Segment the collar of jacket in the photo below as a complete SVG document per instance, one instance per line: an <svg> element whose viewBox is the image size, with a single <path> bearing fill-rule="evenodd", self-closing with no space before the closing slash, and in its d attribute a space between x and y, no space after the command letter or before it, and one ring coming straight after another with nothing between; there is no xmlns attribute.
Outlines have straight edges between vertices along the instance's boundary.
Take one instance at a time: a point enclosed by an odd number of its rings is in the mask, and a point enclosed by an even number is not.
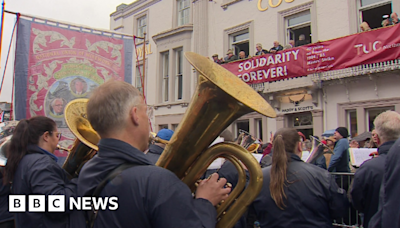
<svg viewBox="0 0 400 228"><path fill-rule="evenodd" d="M293 153L290 153L290 161L298 161L303 162L300 157Z"/></svg>
<svg viewBox="0 0 400 228"><path fill-rule="evenodd" d="M33 145L31 144L27 146L27 151L30 153L37 153L46 155L50 156L56 163L58 160L58 158L53 154L42 148L37 145Z"/></svg>
<svg viewBox="0 0 400 228"><path fill-rule="evenodd" d="M164 150L163 148L157 145L153 144L152 143L149 147L149 149L148 153L151 153L161 155Z"/></svg>
<svg viewBox="0 0 400 228"><path fill-rule="evenodd" d="M99 149L98 154L99 157L114 159L120 159L125 161L129 163L134 163L140 165L152 165L152 164L147 158L145 154L141 151L127 143L117 139L107 138L105 139L101 139L98 145Z"/></svg>
<svg viewBox="0 0 400 228"><path fill-rule="evenodd" d="M378 151L379 155L383 154L387 154L395 142L396 141L390 141L383 143L378 149Z"/></svg>

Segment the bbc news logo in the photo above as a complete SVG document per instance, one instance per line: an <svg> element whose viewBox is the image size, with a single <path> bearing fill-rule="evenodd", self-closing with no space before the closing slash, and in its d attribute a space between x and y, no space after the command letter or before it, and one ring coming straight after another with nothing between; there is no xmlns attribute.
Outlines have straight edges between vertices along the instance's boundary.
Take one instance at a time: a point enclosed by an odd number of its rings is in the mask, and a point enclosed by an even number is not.
<svg viewBox="0 0 400 228"><path fill-rule="evenodd" d="M65 212L66 208L64 195L49 195L46 202L46 195L9 195L9 212ZM109 210L113 211L118 209L118 197L98 197L100 198L92 197L70 197L69 200L68 210L86 210L88 211L93 209L97 211L102 210Z"/></svg>

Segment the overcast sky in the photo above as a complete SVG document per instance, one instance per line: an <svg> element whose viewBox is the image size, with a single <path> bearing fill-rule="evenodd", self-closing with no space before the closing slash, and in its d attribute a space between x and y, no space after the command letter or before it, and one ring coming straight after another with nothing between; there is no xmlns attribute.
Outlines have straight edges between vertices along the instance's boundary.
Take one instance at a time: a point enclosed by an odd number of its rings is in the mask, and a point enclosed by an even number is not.
<svg viewBox="0 0 400 228"><path fill-rule="evenodd" d="M109 29L110 14L116 10L116 6L122 3L129 4L135 0L124 1L120 0L38 0L6 0L5 10L17 12L34 16L54 19L59 21L68 22L75 24L86 25L94 28ZM15 21L15 15L5 14L5 19L3 37L3 41L1 53L0 80L3 75L4 67L5 62L12 32ZM11 102L13 66L12 59L10 57L8 64L4 82L0 97L0 102L4 101ZM11 51L10 55L14 53L14 46Z"/></svg>

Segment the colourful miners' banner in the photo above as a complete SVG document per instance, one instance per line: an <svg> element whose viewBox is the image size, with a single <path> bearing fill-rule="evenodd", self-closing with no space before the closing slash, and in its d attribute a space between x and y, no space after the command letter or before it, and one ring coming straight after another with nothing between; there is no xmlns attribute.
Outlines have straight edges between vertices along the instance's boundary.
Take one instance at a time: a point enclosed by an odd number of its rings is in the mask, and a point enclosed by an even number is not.
<svg viewBox="0 0 400 228"><path fill-rule="evenodd" d="M95 31L88 29L64 25L39 23L23 19L20 19L18 26L16 54L15 83L15 112L16 120L42 115L52 118L56 123L63 136L61 146L66 147L70 146L75 138L68 129L64 117L64 109L67 103L78 98L88 98L95 88L110 78L131 83L132 75L133 41L132 37L126 37L111 33Z"/></svg>
<svg viewBox="0 0 400 228"><path fill-rule="evenodd" d="M309 74L326 71L343 69L355 66L382 62L394 60L400 58L400 23L398 25L356 34L332 40L321 42L299 47L283 50L275 54L267 54L260 56L256 56L251 58L222 65L224 67L239 77L245 82L251 84L276 81L296 77L305 76Z"/></svg>

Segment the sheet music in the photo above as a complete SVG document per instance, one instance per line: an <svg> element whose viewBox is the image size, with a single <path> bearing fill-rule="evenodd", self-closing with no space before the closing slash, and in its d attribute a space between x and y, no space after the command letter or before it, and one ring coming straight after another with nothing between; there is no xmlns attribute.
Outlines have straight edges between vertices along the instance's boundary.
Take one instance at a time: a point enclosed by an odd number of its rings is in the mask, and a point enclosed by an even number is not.
<svg viewBox="0 0 400 228"><path fill-rule="evenodd" d="M5 166L7 162L7 159L5 157L1 156L0 157L0 166Z"/></svg>
<svg viewBox="0 0 400 228"><path fill-rule="evenodd" d="M349 150L350 156L350 160L352 165L358 167L364 162L372 158L372 157L368 155L370 154L377 151L377 148L350 148Z"/></svg>
<svg viewBox="0 0 400 228"><path fill-rule="evenodd" d="M258 162L259 164L263 156L263 154L260 154L252 153L254 157L255 157Z"/></svg>
<svg viewBox="0 0 400 228"><path fill-rule="evenodd" d="M310 152L308 151L302 151L302 155L301 160L303 160L305 163L310 155Z"/></svg>
<svg viewBox="0 0 400 228"><path fill-rule="evenodd" d="M224 162L224 158L217 158L217 159L213 161L207 169L220 169L222 165Z"/></svg>

